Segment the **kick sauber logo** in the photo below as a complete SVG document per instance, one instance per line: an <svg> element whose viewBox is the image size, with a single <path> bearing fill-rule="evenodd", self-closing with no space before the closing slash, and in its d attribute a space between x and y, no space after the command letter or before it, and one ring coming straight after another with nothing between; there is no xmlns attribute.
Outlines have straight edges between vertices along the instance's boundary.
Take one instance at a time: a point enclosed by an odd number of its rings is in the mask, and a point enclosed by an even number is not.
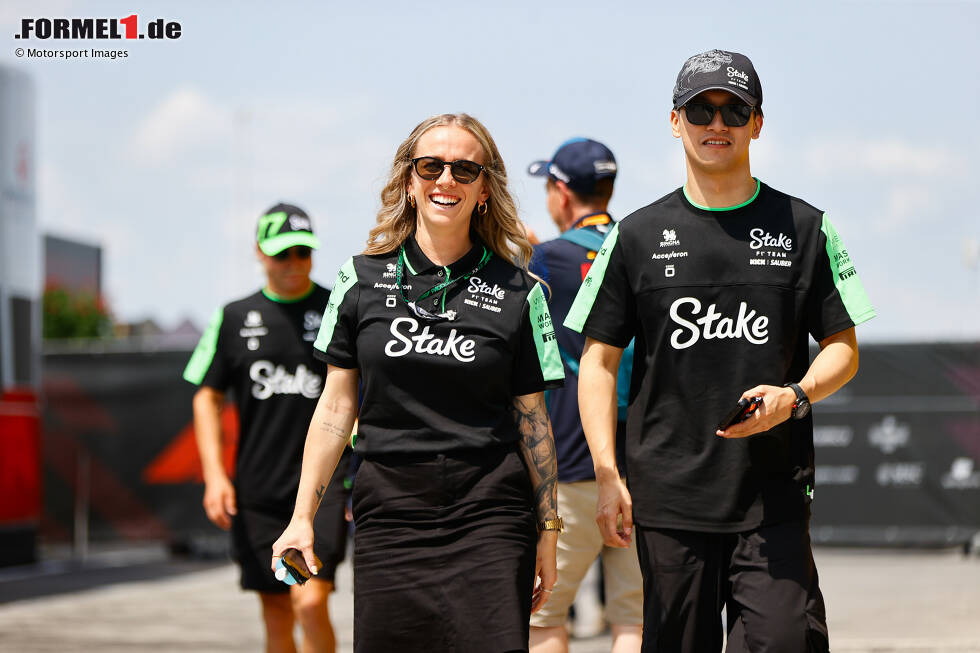
<svg viewBox="0 0 980 653"><path fill-rule="evenodd" d="M136 13L123 18L60 18L38 17L21 19L20 32L14 34L14 39L33 40L101 40L124 39L177 39L181 37L182 27L179 22L158 18L142 21Z"/></svg>

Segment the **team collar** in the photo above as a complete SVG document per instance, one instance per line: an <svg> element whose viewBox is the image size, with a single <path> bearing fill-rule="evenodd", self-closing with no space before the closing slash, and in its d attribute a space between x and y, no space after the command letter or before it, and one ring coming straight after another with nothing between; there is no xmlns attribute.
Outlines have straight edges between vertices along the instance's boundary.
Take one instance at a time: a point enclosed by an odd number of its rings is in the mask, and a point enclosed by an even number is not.
<svg viewBox="0 0 980 653"><path fill-rule="evenodd" d="M599 212L597 213L588 214L579 218L572 224L571 229L578 229L590 226L603 225L613 222L612 217L606 212Z"/></svg>
<svg viewBox="0 0 980 653"><path fill-rule="evenodd" d="M275 293L266 286L261 289L262 294L268 299L274 302L283 304L296 303L307 299L316 289L316 283L311 281L309 289L302 295L294 298L288 299L281 296Z"/></svg>
<svg viewBox="0 0 980 653"><path fill-rule="evenodd" d="M701 211L714 212L720 212L731 211L742 208L754 202L759 196L761 192L763 184L758 178L753 177L756 183L756 189L753 195L748 199L736 205L724 207L713 207L703 206L694 202L688 193L686 182L681 189L685 199L690 206Z"/></svg>
<svg viewBox="0 0 980 653"><path fill-rule="evenodd" d="M484 243L476 233L471 231L469 235L473 245L461 258L447 266L436 265L426 256L417 243L414 232L403 242L406 256L406 264L410 273L414 275L425 274L445 268L448 268L452 277L469 272L475 268L481 261L486 250Z"/></svg>

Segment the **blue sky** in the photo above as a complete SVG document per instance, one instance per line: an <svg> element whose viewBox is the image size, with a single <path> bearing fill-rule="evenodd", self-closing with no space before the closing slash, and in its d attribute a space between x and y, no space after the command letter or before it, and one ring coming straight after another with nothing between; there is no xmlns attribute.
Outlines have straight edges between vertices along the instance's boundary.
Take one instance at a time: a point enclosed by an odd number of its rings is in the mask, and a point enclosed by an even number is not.
<svg viewBox="0 0 980 653"><path fill-rule="evenodd" d="M281 200L297 203L311 213L324 245L315 255L314 277L329 285L343 260L362 249L395 148L418 122L434 113L466 111L487 124L504 157L523 219L544 238L557 235L545 213L543 185L524 170L570 136L594 137L612 147L621 168L610 210L620 218L684 183L683 150L669 132L670 91L686 56L715 47L742 52L752 58L764 88L765 122L761 138L751 146L755 176L828 212L851 254L879 317L858 329L862 341L977 339L980 335L980 210L980 131L976 130L980 86L975 62L980 6L978 2L903 2L741 3L553 2L532 3L276 2L7 2L0 9L0 62L28 72L35 82L38 111L38 222L43 231L103 245L105 293L118 319L154 318L167 327L187 316L202 326L217 305L256 289L263 279L251 248L255 221L263 210ZM124 60L39 60L14 57L21 17L126 17L180 21L184 33L178 41L44 42L46 49L109 47L129 50Z"/></svg>

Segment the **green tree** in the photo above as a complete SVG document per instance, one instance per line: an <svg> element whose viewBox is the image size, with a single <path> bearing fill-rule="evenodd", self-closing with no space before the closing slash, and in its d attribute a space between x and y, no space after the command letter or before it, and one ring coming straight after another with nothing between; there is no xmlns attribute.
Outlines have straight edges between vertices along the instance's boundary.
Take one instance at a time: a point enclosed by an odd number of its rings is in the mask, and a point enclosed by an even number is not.
<svg viewBox="0 0 980 653"><path fill-rule="evenodd" d="M91 293L73 292L59 286L49 286L44 292L42 304L43 308L42 331L44 339L75 338L96 338L111 335L112 319L107 307L102 298Z"/></svg>

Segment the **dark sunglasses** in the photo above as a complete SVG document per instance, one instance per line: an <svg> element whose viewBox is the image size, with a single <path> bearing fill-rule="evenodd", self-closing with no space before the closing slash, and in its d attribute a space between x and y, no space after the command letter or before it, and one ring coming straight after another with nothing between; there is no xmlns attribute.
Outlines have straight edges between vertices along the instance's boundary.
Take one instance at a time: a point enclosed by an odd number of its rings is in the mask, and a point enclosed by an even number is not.
<svg viewBox="0 0 980 653"><path fill-rule="evenodd" d="M712 122L716 111L720 111L724 125L731 127L740 127L746 125L751 116L754 108L745 104L727 104L719 106L701 102L689 102L683 106L687 120L691 124L699 126L706 126Z"/></svg>
<svg viewBox="0 0 980 653"><path fill-rule="evenodd" d="M450 162L444 161L435 157L419 157L410 159L417 174L424 180L437 180L442 174L445 166L449 165L452 177L459 183L466 184L473 183L484 169L484 166L468 160L458 160Z"/></svg>
<svg viewBox="0 0 980 653"><path fill-rule="evenodd" d="M285 261L289 259L292 252L298 258L302 260L310 259L312 250L307 246L294 246L283 250L271 256L278 261Z"/></svg>

